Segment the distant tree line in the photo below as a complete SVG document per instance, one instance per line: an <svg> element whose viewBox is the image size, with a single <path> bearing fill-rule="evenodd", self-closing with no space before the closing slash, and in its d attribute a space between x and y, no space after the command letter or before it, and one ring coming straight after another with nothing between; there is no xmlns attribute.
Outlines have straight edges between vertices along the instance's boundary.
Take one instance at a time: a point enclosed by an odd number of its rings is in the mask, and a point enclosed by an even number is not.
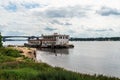
<svg viewBox="0 0 120 80"><path fill-rule="evenodd" d="M97 38L71 38L68 40L73 41L120 41L120 37L101 37Z"/></svg>

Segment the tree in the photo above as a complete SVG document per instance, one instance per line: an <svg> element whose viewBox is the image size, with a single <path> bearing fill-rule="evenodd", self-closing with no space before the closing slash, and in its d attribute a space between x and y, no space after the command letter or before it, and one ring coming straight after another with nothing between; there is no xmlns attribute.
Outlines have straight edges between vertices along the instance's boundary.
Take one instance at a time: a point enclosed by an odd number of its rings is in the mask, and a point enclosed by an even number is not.
<svg viewBox="0 0 120 80"><path fill-rule="evenodd" d="M0 47L4 46L3 45L2 40L1 32L0 34Z"/></svg>

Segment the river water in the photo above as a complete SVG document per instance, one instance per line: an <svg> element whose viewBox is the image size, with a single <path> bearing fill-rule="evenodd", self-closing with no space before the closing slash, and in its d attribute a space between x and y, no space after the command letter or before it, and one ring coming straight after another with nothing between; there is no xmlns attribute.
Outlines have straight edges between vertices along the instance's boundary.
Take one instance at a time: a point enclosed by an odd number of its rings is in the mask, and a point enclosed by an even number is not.
<svg viewBox="0 0 120 80"><path fill-rule="evenodd" d="M53 50L41 50L37 51L37 60L40 61L45 62L53 66L57 66L60 67L77 72L91 74L101 74L109 76L119 77L120 79L120 42L108 41L85 41L80 41L78 42L71 42L75 47L71 49L67 49Z"/></svg>
<svg viewBox="0 0 120 80"><path fill-rule="evenodd" d="M109 76L119 77L120 79L120 41L80 41L76 42L69 42L73 44L74 44L75 47L70 49L65 49L51 50L47 49L37 50L36 59L39 61L41 61L49 64L53 66L57 66L60 67L77 72L89 74L101 74ZM7 44L8 46L8 43Z"/></svg>

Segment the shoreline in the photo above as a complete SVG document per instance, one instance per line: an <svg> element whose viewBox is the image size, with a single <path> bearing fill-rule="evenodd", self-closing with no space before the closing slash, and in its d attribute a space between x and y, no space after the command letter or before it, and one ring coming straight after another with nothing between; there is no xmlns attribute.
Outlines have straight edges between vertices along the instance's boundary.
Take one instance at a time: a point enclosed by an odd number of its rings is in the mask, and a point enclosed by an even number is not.
<svg viewBox="0 0 120 80"><path fill-rule="evenodd" d="M113 77L120 78L120 77L107 74L94 72L81 72L67 67L57 65L48 63L49 62L46 62L41 59L39 59L38 63L41 62L41 63L45 63L53 67L59 67L64 69L70 71L81 74L85 74L93 76L94 75L101 75L109 77Z"/></svg>
<svg viewBox="0 0 120 80"><path fill-rule="evenodd" d="M21 46L13 46L9 47L15 49L19 51L21 55L25 55L24 56L34 60L34 61L38 61L36 59L36 50L37 52L36 48L32 48Z"/></svg>
<svg viewBox="0 0 120 80"><path fill-rule="evenodd" d="M13 45L15 46L10 47L19 51L20 51L21 55L25 55L23 56L27 57L31 59L36 63L36 62L39 63L45 63L52 66L53 67L59 67L67 70L70 71L77 73L91 75L91 76L96 75L101 75L109 77L113 77L120 78L120 77L119 77L108 75L96 73L91 73L81 72L74 70L72 70L72 69L59 66L56 66L43 61L42 59L39 59L39 62L36 58L36 56L38 49L29 47L21 46L19 46L15 45L17 46ZM20 60L19 57L18 60Z"/></svg>
<svg viewBox="0 0 120 80"><path fill-rule="evenodd" d="M91 72L88 73L84 72L80 72L72 69L59 66L53 65L43 61L43 60L40 59L38 62L38 63L42 62L40 63L45 63L53 67L54 69L54 67L58 67L66 70L69 71L80 74L88 75L93 76L97 76L101 75L107 77L109 77L114 78L112 77L120 79L120 77L116 76L115 76L104 74L100 73L102 74L98 73L89 73Z"/></svg>
<svg viewBox="0 0 120 80"><path fill-rule="evenodd" d="M28 48L21 46L23 47L8 47L9 48L15 49L11 51L13 52L11 53L14 53L14 50L19 50L17 51L19 55L24 54L24 55L29 57L30 58L25 58L24 56L23 61L16 60L15 58L19 58L19 56L14 57L14 55L9 56L5 55L6 56L2 55L4 56L1 55L0 57L4 57L0 59L4 59L3 60L5 59L5 61L2 62L4 63L0 63L1 64L0 71L1 69L0 74L3 77L0 77L0 79L5 80L9 80L7 79L14 80L22 80L20 79L25 80L32 80L30 79L39 80L45 80L43 79L47 80L51 79L52 80L64 80L62 79L67 80L99 80L97 79L102 80L120 80L119 78L115 77L100 75L93 74L95 75L80 73L76 72L62 68L58 67L54 67L46 63L42 62L37 62L33 61L33 56L34 58L33 52L30 52L32 53L28 54L29 51L35 51L34 47L32 50L32 48ZM13 58L10 62L8 58L7 62L6 59L6 58L8 57ZM7 47L3 49L5 50L3 51L7 50ZM19 53L20 52L22 53ZM25 76L26 75L28 76Z"/></svg>

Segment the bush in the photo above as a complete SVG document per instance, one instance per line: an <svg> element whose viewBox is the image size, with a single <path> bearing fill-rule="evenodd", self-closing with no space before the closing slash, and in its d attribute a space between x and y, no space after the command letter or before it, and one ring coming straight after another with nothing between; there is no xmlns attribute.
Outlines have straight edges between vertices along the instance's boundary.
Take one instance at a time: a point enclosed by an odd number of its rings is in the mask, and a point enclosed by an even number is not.
<svg viewBox="0 0 120 80"><path fill-rule="evenodd" d="M0 48L0 54L2 55L14 57L20 57L21 56L19 51L11 48Z"/></svg>

